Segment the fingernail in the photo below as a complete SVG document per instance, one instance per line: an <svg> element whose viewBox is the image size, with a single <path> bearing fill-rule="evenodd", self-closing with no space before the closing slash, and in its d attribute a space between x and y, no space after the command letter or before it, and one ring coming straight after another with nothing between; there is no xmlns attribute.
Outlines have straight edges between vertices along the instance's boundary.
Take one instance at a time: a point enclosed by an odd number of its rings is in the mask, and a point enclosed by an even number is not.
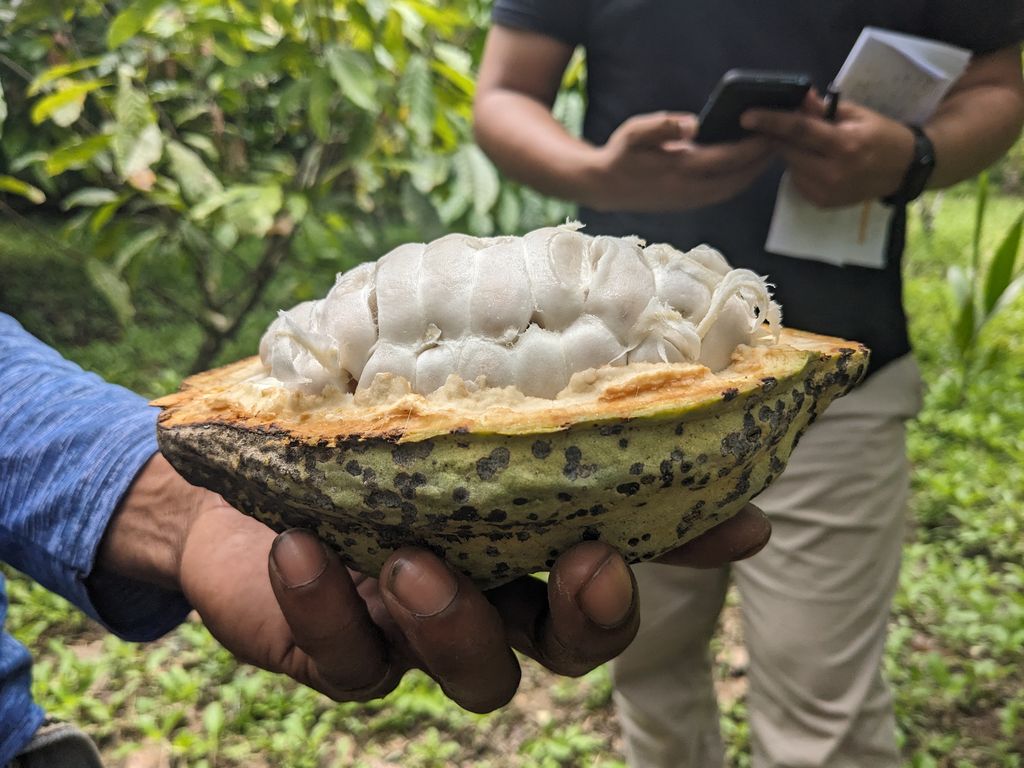
<svg viewBox="0 0 1024 768"><path fill-rule="evenodd" d="M406 610L419 617L429 617L441 613L453 602L458 590L458 583L454 575L440 560L425 558L419 559L399 558L392 567L388 582L391 593Z"/></svg>
<svg viewBox="0 0 1024 768"><path fill-rule="evenodd" d="M623 560L619 557L611 555L604 561L581 591L578 598L580 607L591 621L604 628L614 628L623 623L630 614L633 606L634 592L633 582L628 568Z"/></svg>
<svg viewBox="0 0 1024 768"><path fill-rule="evenodd" d="M274 541L271 551L271 560L285 587L292 588L302 587L315 581L325 570L328 563L327 555L324 545L313 535L307 532L293 529L280 534Z"/></svg>

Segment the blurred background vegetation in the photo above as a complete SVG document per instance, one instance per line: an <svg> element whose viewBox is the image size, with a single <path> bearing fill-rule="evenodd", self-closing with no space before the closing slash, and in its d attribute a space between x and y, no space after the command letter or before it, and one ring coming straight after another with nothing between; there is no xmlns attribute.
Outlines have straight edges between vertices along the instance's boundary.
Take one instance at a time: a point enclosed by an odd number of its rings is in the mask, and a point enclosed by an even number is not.
<svg viewBox="0 0 1024 768"><path fill-rule="evenodd" d="M470 101L489 8L488 0L83 0L0 0L0 308L83 366L151 397L173 390L188 372L249 355L276 309L324 294L336 273L408 239L425 240L446 231L515 232L564 219L572 209L503 180L471 140ZM907 766L1020 767L1024 762L1024 304L1017 258L1024 207L1024 145L1020 144L982 180L927 197L912 209L906 292L914 343L930 387L925 410L910 432L915 469L912 517L887 659ZM556 679L528 664L522 691L507 710L480 718L457 709L425 677L413 675L386 701L336 706L319 695L234 662L196 622L143 649L105 636L66 604L11 571L10 629L36 654L35 694L50 712L78 722L99 740L112 766L622 766L605 669L577 681ZM724 728L734 766L750 764L744 705L746 664L732 598L715 644ZM575 130L583 111L584 61L575 59L556 113Z"/></svg>

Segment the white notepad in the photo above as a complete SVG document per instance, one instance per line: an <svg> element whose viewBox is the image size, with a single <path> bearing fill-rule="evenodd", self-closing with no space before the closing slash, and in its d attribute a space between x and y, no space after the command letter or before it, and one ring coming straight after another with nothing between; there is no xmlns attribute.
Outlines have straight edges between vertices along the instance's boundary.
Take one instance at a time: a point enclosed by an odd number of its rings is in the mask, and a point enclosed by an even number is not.
<svg viewBox="0 0 1024 768"><path fill-rule="evenodd" d="M899 121L921 125L931 116L950 87L967 67L971 56L970 51L943 43L867 26L862 32L832 84L844 100L853 101ZM834 264L881 268L885 267L885 246L892 210L878 202L831 209L818 208L801 196L787 175L783 176L765 248L770 252Z"/></svg>

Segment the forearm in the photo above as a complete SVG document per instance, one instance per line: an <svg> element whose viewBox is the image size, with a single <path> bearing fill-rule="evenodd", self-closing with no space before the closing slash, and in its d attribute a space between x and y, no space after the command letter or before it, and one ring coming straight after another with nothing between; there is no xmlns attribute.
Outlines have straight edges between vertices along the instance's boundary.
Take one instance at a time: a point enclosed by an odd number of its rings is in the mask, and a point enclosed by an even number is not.
<svg viewBox="0 0 1024 768"><path fill-rule="evenodd" d="M945 187L976 175L1001 157L1019 137L1024 120L1024 86L1021 81L1021 64L1019 51L1008 49L979 59L945 100L924 129L934 144L937 164L928 186L936 188Z"/></svg>
<svg viewBox="0 0 1024 768"><path fill-rule="evenodd" d="M168 581L142 581L111 571L96 572L97 553L112 518L128 496L138 475L156 452L155 412L141 397L85 372L25 332L10 317L0 314L0 441L0 559L18 568L129 639L149 639L169 630L187 613L187 606L179 593L154 586Z"/></svg>
<svg viewBox="0 0 1024 768"><path fill-rule="evenodd" d="M155 585L167 590L181 591L180 561L186 537L204 502L212 493L188 484L160 454L155 454L136 477L108 525L98 552L95 575L109 574Z"/></svg>
<svg viewBox="0 0 1024 768"><path fill-rule="evenodd" d="M548 106L525 94L503 88L493 88L478 97L474 110L476 139L481 147L505 174L546 194L586 205L593 205L600 185L597 179L599 152L593 145L570 134L553 116Z"/></svg>

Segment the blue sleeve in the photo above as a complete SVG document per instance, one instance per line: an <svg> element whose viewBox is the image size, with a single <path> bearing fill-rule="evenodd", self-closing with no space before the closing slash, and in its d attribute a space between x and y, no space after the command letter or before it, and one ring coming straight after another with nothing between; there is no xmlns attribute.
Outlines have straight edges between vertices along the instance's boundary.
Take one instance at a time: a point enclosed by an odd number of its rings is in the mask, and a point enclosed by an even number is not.
<svg viewBox="0 0 1024 768"><path fill-rule="evenodd" d="M108 574L85 583L92 572L99 545L111 517L138 472L156 451L156 409L148 406L142 397L84 371L29 334L12 318L0 312L0 558L68 600L126 640L151 640L169 631L185 617L190 607L181 594ZM96 608L97 603L105 606L102 616Z"/></svg>

